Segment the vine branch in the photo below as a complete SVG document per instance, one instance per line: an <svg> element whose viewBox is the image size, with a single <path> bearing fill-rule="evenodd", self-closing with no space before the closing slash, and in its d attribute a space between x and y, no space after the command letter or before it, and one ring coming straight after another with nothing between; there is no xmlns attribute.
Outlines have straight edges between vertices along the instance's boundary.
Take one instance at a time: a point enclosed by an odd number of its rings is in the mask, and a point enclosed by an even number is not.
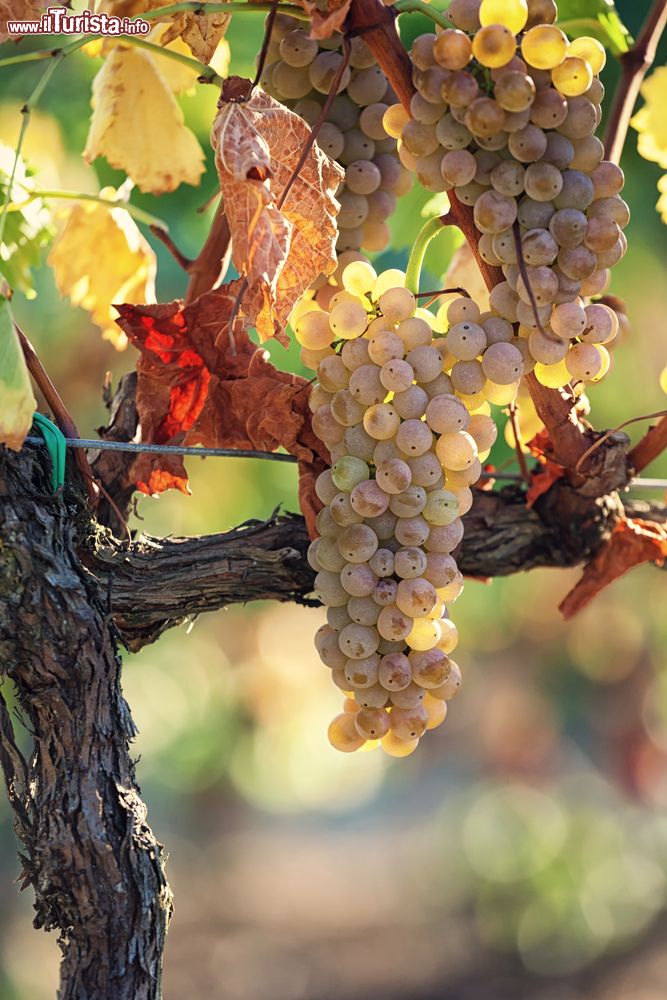
<svg viewBox="0 0 667 1000"><path fill-rule="evenodd" d="M660 38L667 25L667 0L655 0L634 47L619 57L622 69L622 75L611 108L605 134L605 158L619 164L632 115L644 77L653 63Z"/></svg>

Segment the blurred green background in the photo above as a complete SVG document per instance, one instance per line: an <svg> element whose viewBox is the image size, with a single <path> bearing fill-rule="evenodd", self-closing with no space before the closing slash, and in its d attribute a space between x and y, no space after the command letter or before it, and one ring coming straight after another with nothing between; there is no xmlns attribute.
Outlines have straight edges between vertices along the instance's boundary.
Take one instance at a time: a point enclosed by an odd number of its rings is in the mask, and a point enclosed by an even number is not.
<svg viewBox="0 0 667 1000"><path fill-rule="evenodd" d="M465 685L444 726L406 760L392 762L379 753L340 756L326 742L326 725L341 701L311 646L324 612L280 605L237 606L169 634L125 663L124 689L140 731L134 749L151 823L169 852L168 875L177 899L166 957L165 996L242 1000L469 1000L657 1000L664 997L667 961L663 945L667 919L667 624L664 576L644 567L613 586L567 627L556 609L578 572L542 571L485 584L470 581L455 610ZM631 250L615 270L613 291L627 301L634 333L614 354L611 376L591 392L594 423L601 428L665 406L657 377L667 362L666 232L654 210L660 170L639 158L631 131L623 163L633 217L628 232ZM207 533L269 514L277 503L297 510L295 469L278 463L220 460L190 464L192 494L140 499L132 527L154 534ZM14 298L16 313L86 436L106 420L100 393L106 370L116 378L135 364L133 351L117 354L79 310L60 300L46 267L36 272L37 299ZM90 84L100 61L80 53L63 63L31 123L24 152L42 187L92 191L123 178L101 161L87 168L80 159L88 125ZM58 951L55 938L31 929L31 899L11 886L19 870L9 813L3 800L0 811L0 1000L46 1000L56 994ZM195 212L216 187L207 136L217 94L204 87L178 100L207 153L209 168L199 188L184 187L162 199L133 195L136 204L167 220L178 247L194 257L205 237L211 214ZM32 64L0 70L0 140L13 147L20 127L19 109L43 70ZM426 196L415 191L405 199L394 222L395 244L379 265L404 264ZM232 72L249 75L263 19L240 16L231 28ZM183 294L185 277L158 243L158 298L163 301ZM648 0L620 0L617 8L635 32L649 7ZM431 280L444 272L453 244L443 237L427 259ZM299 370L297 352L270 345L275 364ZM404 38L429 28L418 16L403 19ZM603 80L612 91L619 71L610 63ZM509 454L502 443L492 458L501 463ZM667 475L665 461L649 469L651 475ZM636 440L644 425L629 429Z"/></svg>

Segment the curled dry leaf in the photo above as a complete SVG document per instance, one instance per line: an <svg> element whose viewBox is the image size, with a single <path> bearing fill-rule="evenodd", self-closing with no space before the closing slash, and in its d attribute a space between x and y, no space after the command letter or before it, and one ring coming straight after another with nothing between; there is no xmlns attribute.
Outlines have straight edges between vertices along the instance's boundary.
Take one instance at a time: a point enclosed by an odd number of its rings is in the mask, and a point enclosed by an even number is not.
<svg viewBox="0 0 667 1000"><path fill-rule="evenodd" d="M134 181L141 191L159 194L175 190L182 182L197 185L204 170L204 154L194 134L184 123L183 114L167 83L149 54L138 49L118 46L109 53L93 82L91 105L93 109L84 155L85 160L90 163L99 156L105 156L111 166L122 170Z"/></svg>
<svg viewBox="0 0 667 1000"><path fill-rule="evenodd" d="M52 267L58 291L89 312L92 320L101 329L103 338L110 340L117 349L122 350L127 346L127 339L117 325L114 302L155 302L156 255L126 210L121 208L109 209L97 202L77 202L65 212L65 223L49 254L48 263ZM115 189L104 189L100 194L112 199L116 194Z"/></svg>
<svg viewBox="0 0 667 1000"><path fill-rule="evenodd" d="M582 577L560 605L560 610L566 620L570 619L592 601L600 591L637 565L647 562L662 564L667 556L667 530L664 525L639 519L624 519L616 525L608 540L585 568Z"/></svg>
<svg viewBox="0 0 667 1000"><path fill-rule="evenodd" d="M537 459L540 464L540 468L532 473L529 487L526 494L526 506L530 508L535 504L538 499L550 489L554 482L563 476L565 472L563 466L551 460L546 453L551 449L551 443L548 431L543 427L528 443L528 448L533 457Z"/></svg>
<svg viewBox="0 0 667 1000"><path fill-rule="evenodd" d="M302 119L268 95L258 90L250 93L250 81L232 78L226 82L212 132L212 140L225 208L232 235L232 253L236 269L247 279L248 289L243 296L241 308L255 325L261 340L274 336L281 337L289 315L298 298L318 275L330 273L336 267L335 244L337 231L334 219L340 207L333 195L345 173L314 144L280 208L278 204L310 134L310 128Z"/></svg>
<svg viewBox="0 0 667 1000"><path fill-rule="evenodd" d="M166 44L179 36L197 59L207 64L211 62L220 42L225 35L231 19L231 13L219 12L208 14L198 12L184 12L174 15L174 19L163 36L162 44ZM201 9L205 10L207 0L202 0ZM154 8L163 4L159 3L153 3Z"/></svg>
<svg viewBox="0 0 667 1000"><path fill-rule="evenodd" d="M311 37L315 39L323 39L328 38L336 31L342 30L343 26L351 5L351 0L327 0L323 3L316 0L298 0L299 4L311 16Z"/></svg>
<svg viewBox="0 0 667 1000"><path fill-rule="evenodd" d="M137 403L143 440L148 442L273 451L281 446L297 457L299 465L299 499L311 533L320 504L313 489L316 476L328 465L329 454L312 431L308 404L309 384L301 377L277 370L247 337L247 320L242 317L234 319L232 352L229 326L239 288L239 280L205 294L186 307L179 302L150 306L118 305L120 326L139 351ZM180 455L140 455L129 473L140 491L153 495L171 487L188 493L187 475Z"/></svg>

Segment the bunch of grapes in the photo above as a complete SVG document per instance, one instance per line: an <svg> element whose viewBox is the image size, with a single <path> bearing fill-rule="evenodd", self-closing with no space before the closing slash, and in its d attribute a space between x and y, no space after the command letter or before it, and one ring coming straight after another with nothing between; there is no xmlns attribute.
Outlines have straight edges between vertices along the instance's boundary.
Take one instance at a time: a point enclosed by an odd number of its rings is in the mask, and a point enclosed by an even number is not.
<svg viewBox="0 0 667 1000"><path fill-rule="evenodd" d="M609 284L609 269L625 254L627 243L623 230L629 220L629 209L620 195L624 181L621 168L603 159L603 145L596 135L604 89L597 75L605 63L605 50L595 38L581 37L571 42L554 23L557 13L554 0L452 0L447 12L455 27L416 38L412 50L415 87L410 116L398 103L387 109L382 122L389 134L399 138L399 157L425 187L434 191L453 191L460 202L473 208L481 257L490 264L502 267L505 278L490 294L494 316L516 325L525 371L533 370L541 384L553 387L601 379L609 367L608 346L619 332L618 315L608 305L590 300L603 294Z"/></svg>
<svg viewBox="0 0 667 1000"><path fill-rule="evenodd" d="M335 748L348 752L378 741L386 752L397 757L412 753L425 731L441 724L461 682L459 668L450 657L459 637L447 610L463 590L463 580L452 554L463 538L462 516L472 507L472 489L498 431L482 392L456 394L454 373L459 362L449 353L448 342L455 338L463 342L478 330L479 311L472 300L459 296L440 308L438 316L418 307L401 271L387 270L378 277L369 262L355 261L342 274L343 289L334 296L327 312L306 301L293 324L306 361L318 372L310 397L313 429L331 450L332 467L321 474L315 488L324 506L317 517L318 538L310 545L309 562L317 572L315 592L327 609L328 623L318 631L315 644L335 683L346 695L342 713L332 721L328 737ZM490 363L481 382L508 381L502 360ZM440 334L449 323L447 339Z"/></svg>
<svg viewBox="0 0 667 1000"><path fill-rule="evenodd" d="M397 197L407 192L412 184L412 174L398 160L396 139L388 136L383 126L383 115L396 98L374 57L362 39L357 37L351 40L351 55L326 121L320 128L317 138L318 145L345 169L345 178L337 194L341 207L337 220L339 231L337 246L339 251L382 251L391 240L387 220L394 210ZM317 41L310 38L301 21L279 14L275 19L261 83L263 89L297 113L312 127L317 121L341 63L342 34L336 32L331 38Z"/></svg>

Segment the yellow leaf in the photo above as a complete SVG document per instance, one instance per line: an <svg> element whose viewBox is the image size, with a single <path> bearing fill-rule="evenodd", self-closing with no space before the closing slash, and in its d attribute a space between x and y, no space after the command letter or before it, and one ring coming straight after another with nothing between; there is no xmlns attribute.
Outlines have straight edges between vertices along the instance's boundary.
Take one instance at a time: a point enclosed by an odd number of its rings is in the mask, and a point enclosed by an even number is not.
<svg viewBox="0 0 667 1000"><path fill-rule="evenodd" d="M89 312L92 320L102 331L102 335L120 351L127 346L127 339L115 322L117 312L113 307L115 303L149 303L155 301L156 258L154 253L125 209L117 208L110 210L98 203L80 201L69 210L63 230L55 242L48 259L53 270L59 292ZM112 188L103 192L106 198L115 194Z"/></svg>
<svg viewBox="0 0 667 1000"><path fill-rule="evenodd" d="M644 105L631 120L632 126L639 132L638 143L638 150L644 158L658 163L667 170L667 117L664 112L667 101L667 66L656 68L644 82L641 88L641 94L645 101Z"/></svg>
<svg viewBox="0 0 667 1000"><path fill-rule="evenodd" d="M36 404L23 354L13 323L9 302L0 296L0 443L16 451L20 450L31 426Z"/></svg>
<svg viewBox="0 0 667 1000"><path fill-rule="evenodd" d="M137 49L116 47L108 56L93 82L92 106L93 110L84 156L89 163L101 155L105 156L111 166L125 171L142 191L160 194L175 190L182 182L197 185L204 170L204 154L194 134L185 126L182 112L170 91L164 77L148 54Z"/></svg>

